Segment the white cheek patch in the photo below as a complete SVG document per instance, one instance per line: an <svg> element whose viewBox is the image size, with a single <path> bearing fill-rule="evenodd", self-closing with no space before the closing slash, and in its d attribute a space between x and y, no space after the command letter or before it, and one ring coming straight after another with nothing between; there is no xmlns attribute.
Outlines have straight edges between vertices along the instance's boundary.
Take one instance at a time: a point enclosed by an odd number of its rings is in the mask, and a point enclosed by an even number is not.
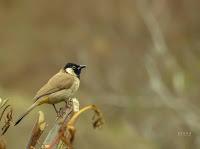
<svg viewBox="0 0 200 149"><path fill-rule="evenodd" d="M73 72L75 71L71 68L66 68L66 70L65 68L66 72L72 75L77 75Z"/></svg>

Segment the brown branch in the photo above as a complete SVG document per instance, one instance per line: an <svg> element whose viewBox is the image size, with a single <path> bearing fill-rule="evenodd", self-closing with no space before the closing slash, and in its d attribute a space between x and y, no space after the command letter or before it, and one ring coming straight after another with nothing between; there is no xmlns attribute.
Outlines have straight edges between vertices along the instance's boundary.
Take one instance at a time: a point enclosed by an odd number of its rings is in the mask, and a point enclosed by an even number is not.
<svg viewBox="0 0 200 149"><path fill-rule="evenodd" d="M41 111L37 112L39 113L38 118L34 126L32 131L31 136L27 145L26 149L30 149L34 148L37 144L39 139L43 132L46 127L46 123L44 117L44 113Z"/></svg>

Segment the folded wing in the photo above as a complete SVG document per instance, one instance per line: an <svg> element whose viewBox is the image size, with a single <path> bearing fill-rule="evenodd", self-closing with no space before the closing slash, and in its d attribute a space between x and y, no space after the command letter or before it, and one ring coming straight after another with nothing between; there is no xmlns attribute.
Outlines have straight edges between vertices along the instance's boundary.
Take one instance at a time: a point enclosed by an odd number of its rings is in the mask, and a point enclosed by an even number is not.
<svg viewBox="0 0 200 149"><path fill-rule="evenodd" d="M60 72L56 74L37 92L35 97L34 98L35 101L42 97L49 95L56 92L60 91L64 89L69 89L72 85L74 80L73 77L70 76L70 74L62 72Z"/></svg>

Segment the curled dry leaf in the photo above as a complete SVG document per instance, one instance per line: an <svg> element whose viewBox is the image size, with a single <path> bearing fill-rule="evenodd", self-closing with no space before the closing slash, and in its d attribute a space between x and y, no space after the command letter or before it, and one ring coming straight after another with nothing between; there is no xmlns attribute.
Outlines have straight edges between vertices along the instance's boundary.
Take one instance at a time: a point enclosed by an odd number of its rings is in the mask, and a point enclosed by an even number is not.
<svg viewBox="0 0 200 149"><path fill-rule="evenodd" d="M8 109L10 110L6 113L4 121L4 124L2 128L2 134L0 135L4 135L7 131L9 127L10 127L12 122L13 110L10 105L7 105L2 112L0 118L0 122L6 110Z"/></svg>
<svg viewBox="0 0 200 149"><path fill-rule="evenodd" d="M59 148L63 148L72 149L72 145L75 137L76 127L75 129L75 124L80 115L85 112L89 110L90 110L94 111L95 115L93 117L93 126L94 128L98 128L102 126L104 124L104 120L101 111L94 105L90 105L78 110L79 104L78 105L76 100L76 104L69 108L65 109L65 113L64 120L60 117L57 121L57 122L51 130L48 135L43 144L42 148L47 149ZM59 121L59 119L62 119L62 122ZM76 107L75 107L75 111L73 106L78 106Z"/></svg>
<svg viewBox="0 0 200 149"><path fill-rule="evenodd" d="M38 122L40 130L43 131L45 129L46 125L45 118L44 117L44 113L41 111L37 112L39 113L39 118Z"/></svg>
<svg viewBox="0 0 200 149"><path fill-rule="evenodd" d="M41 110L40 112L39 110L38 115L39 113L38 118L32 130L31 136L27 145L27 149L32 148L34 148L38 142L39 139L44 131L46 127L46 124L44 114Z"/></svg>
<svg viewBox="0 0 200 149"><path fill-rule="evenodd" d="M79 111L73 115L73 116L70 120L68 124L68 125L73 126L75 125L75 123L80 115L84 112L88 110L92 110L96 113L95 114L92 119L94 121L93 124L94 128L101 127L104 123L103 115L99 109L94 105L90 105L88 106L87 106L83 108Z"/></svg>
<svg viewBox="0 0 200 149"><path fill-rule="evenodd" d="M0 110L2 108L7 104L8 100L9 99L2 100L0 97Z"/></svg>
<svg viewBox="0 0 200 149"><path fill-rule="evenodd" d="M4 138L2 137L0 137L0 149L6 149L6 143Z"/></svg>
<svg viewBox="0 0 200 149"><path fill-rule="evenodd" d="M12 109L10 109L10 110L7 114L5 119L5 123L2 129L2 135L3 135L7 132L8 128L11 126L12 116L12 112L13 114Z"/></svg>

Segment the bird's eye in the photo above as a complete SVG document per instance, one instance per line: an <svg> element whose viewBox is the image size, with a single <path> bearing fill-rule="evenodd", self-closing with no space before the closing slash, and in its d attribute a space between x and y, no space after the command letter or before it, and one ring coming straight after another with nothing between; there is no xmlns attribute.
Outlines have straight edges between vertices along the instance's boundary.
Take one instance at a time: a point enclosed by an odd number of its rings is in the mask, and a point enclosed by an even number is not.
<svg viewBox="0 0 200 149"><path fill-rule="evenodd" d="M71 68L75 70L77 68L74 66Z"/></svg>

